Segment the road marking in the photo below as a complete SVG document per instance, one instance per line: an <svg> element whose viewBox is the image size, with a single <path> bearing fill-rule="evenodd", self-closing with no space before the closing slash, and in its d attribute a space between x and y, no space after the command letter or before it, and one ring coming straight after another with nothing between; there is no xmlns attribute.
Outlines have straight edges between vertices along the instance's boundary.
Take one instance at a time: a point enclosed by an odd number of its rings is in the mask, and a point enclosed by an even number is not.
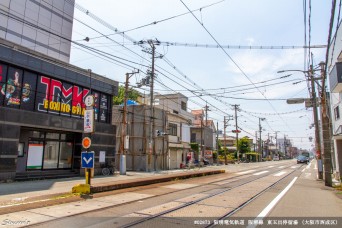
<svg viewBox="0 0 342 228"><path fill-rule="evenodd" d="M305 167L301 172L303 172L307 169Z"/></svg>
<svg viewBox="0 0 342 228"><path fill-rule="evenodd" d="M282 171L278 173L273 176L281 176L286 173L288 173L286 171Z"/></svg>
<svg viewBox="0 0 342 228"><path fill-rule="evenodd" d="M293 185L297 179L299 177L295 177L289 184L277 197L273 199L269 205L265 208L264 209L255 219L255 221L258 221L266 216L273 208L286 193ZM250 225L249 228L256 227L256 225Z"/></svg>
<svg viewBox="0 0 342 228"><path fill-rule="evenodd" d="M245 174L250 173L255 171L257 170L249 170L247 171L236 173L240 175L241 174Z"/></svg>
<svg viewBox="0 0 342 228"><path fill-rule="evenodd" d="M286 167L284 166L279 166L281 167L277 167L280 169Z"/></svg>
<svg viewBox="0 0 342 228"><path fill-rule="evenodd" d="M263 171L259 172L252 175L260 175L268 172L270 171Z"/></svg>
<svg viewBox="0 0 342 228"><path fill-rule="evenodd" d="M294 169L298 167L297 166L293 166L290 168Z"/></svg>
<svg viewBox="0 0 342 228"><path fill-rule="evenodd" d="M268 166L268 168L273 168L275 166Z"/></svg>

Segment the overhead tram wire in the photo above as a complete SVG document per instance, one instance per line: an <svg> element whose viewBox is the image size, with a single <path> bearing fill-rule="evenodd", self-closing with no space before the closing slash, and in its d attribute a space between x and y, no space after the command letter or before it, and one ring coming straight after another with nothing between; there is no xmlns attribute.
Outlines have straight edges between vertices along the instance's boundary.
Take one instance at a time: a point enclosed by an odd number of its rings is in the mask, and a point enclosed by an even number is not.
<svg viewBox="0 0 342 228"><path fill-rule="evenodd" d="M180 2L184 5L197 21L204 29L210 36L215 42L216 44L220 46L220 48L233 63L239 70L248 80L252 84L255 86L255 85L251 79L249 77L235 61L226 51L220 44L216 39L209 31L198 19L191 11L188 7L183 1L184 0L180 0ZM266 99L274 111L277 113L276 109L275 108L270 101L268 101L266 96L257 88L257 89ZM288 125L283 118L279 115L280 118L292 132L294 132Z"/></svg>
<svg viewBox="0 0 342 228"><path fill-rule="evenodd" d="M291 45L289 46L264 46L260 45L258 46L234 45L223 45L221 46L217 44L216 45L210 44L199 44L187 43L175 42L159 41L161 45L170 46L192 47L195 48L215 48L234 49L255 49L268 50L287 49L304 49L308 48L310 47L306 45L302 46ZM319 49L328 47L326 46L328 45L314 45L309 48L315 48Z"/></svg>
<svg viewBox="0 0 342 228"><path fill-rule="evenodd" d="M191 13L189 12L185 12L187 13L184 13L173 16L156 21L140 26L138 26L134 28L123 31L119 31L117 30L119 29L113 28L118 31L117 32L116 32L112 34L102 35L97 37L89 38L92 39L96 39L104 37L107 37L120 34L120 35L139 29L149 26L152 26L157 24L163 22L180 17ZM207 5L192 11L193 12L200 11L204 9L218 4L227 1L225 0L220 0L222 1L215 2L211 4ZM77 5L77 9L78 9L83 12L88 12L90 11L85 11L85 9L79 5ZM76 2L75 4L77 4ZM102 19L101 21L103 21Z"/></svg>
<svg viewBox="0 0 342 228"><path fill-rule="evenodd" d="M78 6L76 2L76 8L85 13L89 16L93 18L95 20L109 28L116 31L117 32L118 30L119 29L115 28L104 21L91 13L90 12L79 5ZM121 33L121 35L132 42L137 42L133 40L135 39L129 38L125 33ZM217 100L226 105L230 105L230 104L219 99L218 98L212 97L213 99ZM189 78L188 78L178 70L177 69L178 73L179 73L183 75L183 76L189 80ZM197 86L195 83L193 84ZM172 68L176 69L175 67ZM206 90L201 89L204 91ZM219 110L218 107L217 109Z"/></svg>
<svg viewBox="0 0 342 228"><path fill-rule="evenodd" d="M101 19L97 17L98 16L92 14L81 6L76 3L75 4L76 8L85 13L89 16L91 17L95 20L104 25L113 30L113 29L117 31L119 30L116 28L115 28L107 23ZM124 37L132 42L134 42L138 43L139 42L133 41L135 40L129 37L123 33L120 35L124 36ZM212 99L218 100L220 99L214 98ZM142 47L144 46L140 45L138 45ZM226 104L227 106L227 103L223 103ZM162 69L164 70L165 69L161 68ZM166 69L165 71L167 72ZM178 82L177 84L179 84ZM223 102L222 100L221 102ZM175 67L174 68L175 70Z"/></svg>
<svg viewBox="0 0 342 228"><path fill-rule="evenodd" d="M75 2L75 7L81 11L85 13L89 16L103 25L115 31L116 33L118 30L118 29L110 25L101 19L99 18L95 15L91 13L87 10L85 9L81 6L76 3ZM134 42L139 43L135 41L133 41L135 40L129 37L124 33L120 34L132 42ZM212 98L216 100L217 100L226 105L232 105L228 103L221 100L217 98ZM176 67L174 67L178 72L184 76L186 76L180 72ZM143 47L142 45L139 46ZM187 79L189 80L188 77ZM205 91L204 89L203 91Z"/></svg>

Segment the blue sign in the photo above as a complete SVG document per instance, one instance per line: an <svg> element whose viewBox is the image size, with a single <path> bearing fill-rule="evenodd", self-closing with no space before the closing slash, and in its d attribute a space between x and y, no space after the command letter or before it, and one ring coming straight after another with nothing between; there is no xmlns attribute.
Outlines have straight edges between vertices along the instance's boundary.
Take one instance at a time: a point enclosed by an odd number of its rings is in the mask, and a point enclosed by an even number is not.
<svg viewBox="0 0 342 228"><path fill-rule="evenodd" d="M94 152L82 152L81 155L82 164L82 168L94 168Z"/></svg>

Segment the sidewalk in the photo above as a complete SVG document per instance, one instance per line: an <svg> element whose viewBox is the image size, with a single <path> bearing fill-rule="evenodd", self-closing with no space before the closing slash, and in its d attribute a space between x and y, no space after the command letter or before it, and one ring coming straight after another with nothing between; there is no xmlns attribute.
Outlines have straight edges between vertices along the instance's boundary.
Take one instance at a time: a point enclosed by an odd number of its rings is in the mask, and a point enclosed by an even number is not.
<svg viewBox="0 0 342 228"><path fill-rule="evenodd" d="M76 178L69 178L45 180L30 181L7 183L1 184L0 191L0 214L4 214L9 212L24 210L37 207L39 204L50 205L75 201L81 198L77 195L71 194L72 187L78 184L85 184L85 177L78 177ZM97 193L107 191L127 188L163 182L169 181L177 179L189 178L198 176L218 174L226 171L218 166L210 166L208 167L202 168L198 171L190 170L173 170L154 172L126 172L126 175L121 175L117 174L113 176L97 176L91 179L91 188L93 193Z"/></svg>

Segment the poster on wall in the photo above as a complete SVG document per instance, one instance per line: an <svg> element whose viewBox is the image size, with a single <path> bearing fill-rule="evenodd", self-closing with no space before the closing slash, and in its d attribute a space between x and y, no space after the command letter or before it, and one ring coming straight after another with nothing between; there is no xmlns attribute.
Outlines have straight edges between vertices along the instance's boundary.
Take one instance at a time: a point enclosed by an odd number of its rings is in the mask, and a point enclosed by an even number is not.
<svg viewBox="0 0 342 228"><path fill-rule="evenodd" d="M34 100L36 85L37 75L33 73L26 71L25 71L22 85L21 104L20 108L22 109L29 110L34 110Z"/></svg>
<svg viewBox="0 0 342 228"><path fill-rule="evenodd" d="M28 154L27 163L27 169L41 169L42 167L42 162L44 145L42 144L29 144Z"/></svg>
<svg viewBox="0 0 342 228"><path fill-rule="evenodd" d="M2 86L1 91L2 96L5 96L5 105L8 106L15 107L19 107L21 100L21 96L22 78L22 74L23 74L22 70L17 69L12 67L10 67L8 71L8 75L7 80Z"/></svg>
<svg viewBox="0 0 342 228"><path fill-rule="evenodd" d="M100 96L98 92L92 92L92 94L94 97L94 105L95 117L95 121L99 120L98 119L99 113L99 96Z"/></svg>
<svg viewBox="0 0 342 228"><path fill-rule="evenodd" d="M105 122L107 121L108 107L108 99L106 95L102 94L101 93L100 106L100 120L101 122Z"/></svg>
<svg viewBox="0 0 342 228"><path fill-rule="evenodd" d="M2 90L2 88L4 85L6 81L7 66L0 64L0 90ZM0 93L0 106L3 105L4 98L4 94Z"/></svg>
<svg viewBox="0 0 342 228"><path fill-rule="evenodd" d="M106 151L100 151L99 156L99 162L101 163L105 163L106 153Z"/></svg>

